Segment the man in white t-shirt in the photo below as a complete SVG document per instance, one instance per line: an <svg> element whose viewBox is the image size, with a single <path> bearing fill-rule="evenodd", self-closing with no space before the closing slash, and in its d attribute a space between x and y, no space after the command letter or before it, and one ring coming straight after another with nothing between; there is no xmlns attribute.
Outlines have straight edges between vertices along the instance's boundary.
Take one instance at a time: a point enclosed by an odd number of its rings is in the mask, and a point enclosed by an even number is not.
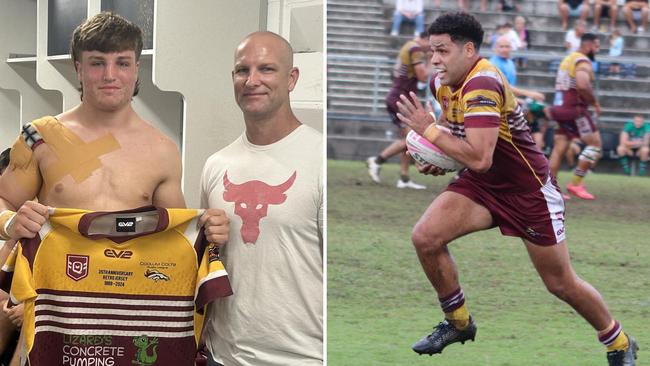
<svg viewBox="0 0 650 366"><path fill-rule="evenodd" d="M573 52L577 51L580 46L581 40L582 35L586 32L587 23L583 20L576 20L575 25L574 23L574 28L568 31L565 36L565 47L569 54Z"/></svg>
<svg viewBox="0 0 650 366"><path fill-rule="evenodd" d="M208 309L204 335L209 354L208 365L232 365L323 366L323 244L322 235L323 175L322 134L298 121L291 109L289 95L298 81L299 71L293 65L291 45L281 37L271 32L255 32L245 38L235 51L235 66L232 74L236 101L243 113L246 131L230 145L211 156L206 162L201 181L202 207L223 207L231 221L231 235L226 245L221 248L220 256L230 276L234 295L227 300L214 302Z"/></svg>

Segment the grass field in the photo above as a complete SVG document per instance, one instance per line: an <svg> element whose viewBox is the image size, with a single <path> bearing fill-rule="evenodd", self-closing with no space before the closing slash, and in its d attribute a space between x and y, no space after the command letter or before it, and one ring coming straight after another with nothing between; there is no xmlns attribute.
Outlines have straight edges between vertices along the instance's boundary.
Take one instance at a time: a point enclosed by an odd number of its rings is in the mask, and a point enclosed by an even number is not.
<svg viewBox="0 0 650 366"><path fill-rule="evenodd" d="M382 170L382 185L371 184L362 162L328 161L328 366L421 365L480 366L484 365L543 366L606 365L605 351L591 327L567 305L548 294L533 268L521 240L503 236L495 229L466 236L450 245L458 266L469 309L477 321L478 329L476 341L448 346L441 356L418 356L410 348L413 343L432 329L443 317L435 293L425 277L410 241L410 229L431 201L447 184L450 176L436 177L415 176L416 181L430 186L426 191L398 190L394 186L397 176L397 166L389 163ZM567 236L574 267L580 276L600 290L614 315L623 325L625 330L636 337L640 347L638 365L650 365L650 179L593 173L587 179L588 186L599 199L589 202L573 199L567 203ZM565 172L559 179L562 185L570 178Z"/></svg>

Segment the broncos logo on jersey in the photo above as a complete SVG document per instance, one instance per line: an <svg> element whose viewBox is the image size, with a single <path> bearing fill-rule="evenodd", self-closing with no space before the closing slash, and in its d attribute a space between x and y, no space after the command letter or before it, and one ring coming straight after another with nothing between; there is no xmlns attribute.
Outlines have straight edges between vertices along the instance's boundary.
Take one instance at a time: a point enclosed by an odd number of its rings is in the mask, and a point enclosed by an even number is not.
<svg viewBox="0 0 650 366"><path fill-rule="evenodd" d="M147 269L144 274L145 277L154 280L156 283L160 280L169 281L170 277L159 271L155 270Z"/></svg>

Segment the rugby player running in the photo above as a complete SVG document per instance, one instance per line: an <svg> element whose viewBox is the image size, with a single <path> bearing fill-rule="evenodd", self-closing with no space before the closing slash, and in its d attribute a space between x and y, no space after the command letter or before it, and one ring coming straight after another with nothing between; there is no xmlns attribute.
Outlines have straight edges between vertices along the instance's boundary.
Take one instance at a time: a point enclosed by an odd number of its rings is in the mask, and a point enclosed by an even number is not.
<svg viewBox="0 0 650 366"><path fill-rule="evenodd" d="M625 334L620 323L611 316L603 299L596 289L579 277L572 268L564 233L564 202L554 177L550 173L547 160L535 144L509 85L497 68L478 55L484 33L481 24L471 15L461 12L445 14L437 18L429 29L433 66L437 73L431 83L432 92L443 108L440 120L436 121L429 105L426 110L415 97L402 96L399 106L399 119L468 168L433 201L412 230L412 240L421 264L439 299L445 318L432 332L413 345L413 350L420 354L438 354L449 344L474 340L478 328L468 309L458 277L458 271L447 245L454 240L467 234L499 226L502 234L521 238L539 275L550 292L573 307L597 331L599 340L606 346L609 365L635 365L637 346L634 338ZM421 173L439 175L443 171L431 165L417 166ZM446 124L454 136L440 132L435 124Z"/></svg>

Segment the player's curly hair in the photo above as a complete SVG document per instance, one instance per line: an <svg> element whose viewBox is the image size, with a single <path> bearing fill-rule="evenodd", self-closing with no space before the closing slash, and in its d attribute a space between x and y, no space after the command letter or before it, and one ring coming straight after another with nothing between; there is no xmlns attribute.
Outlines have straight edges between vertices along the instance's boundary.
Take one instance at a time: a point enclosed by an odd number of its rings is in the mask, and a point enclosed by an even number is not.
<svg viewBox="0 0 650 366"><path fill-rule="evenodd" d="M484 31L481 25L475 17L468 13L462 12L455 12L453 13L446 13L438 17L430 26L428 30L429 35L435 35L448 34L453 42L458 43L463 43L472 42L476 50L479 50L483 40L484 35Z"/></svg>
<svg viewBox="0 0 650 366"><path fill-rule="evenodd" d="M596 34L586 32L588 33L584 33L581 37L581 43L584 42L592 42L598 39L598 37Z"/></svg>

